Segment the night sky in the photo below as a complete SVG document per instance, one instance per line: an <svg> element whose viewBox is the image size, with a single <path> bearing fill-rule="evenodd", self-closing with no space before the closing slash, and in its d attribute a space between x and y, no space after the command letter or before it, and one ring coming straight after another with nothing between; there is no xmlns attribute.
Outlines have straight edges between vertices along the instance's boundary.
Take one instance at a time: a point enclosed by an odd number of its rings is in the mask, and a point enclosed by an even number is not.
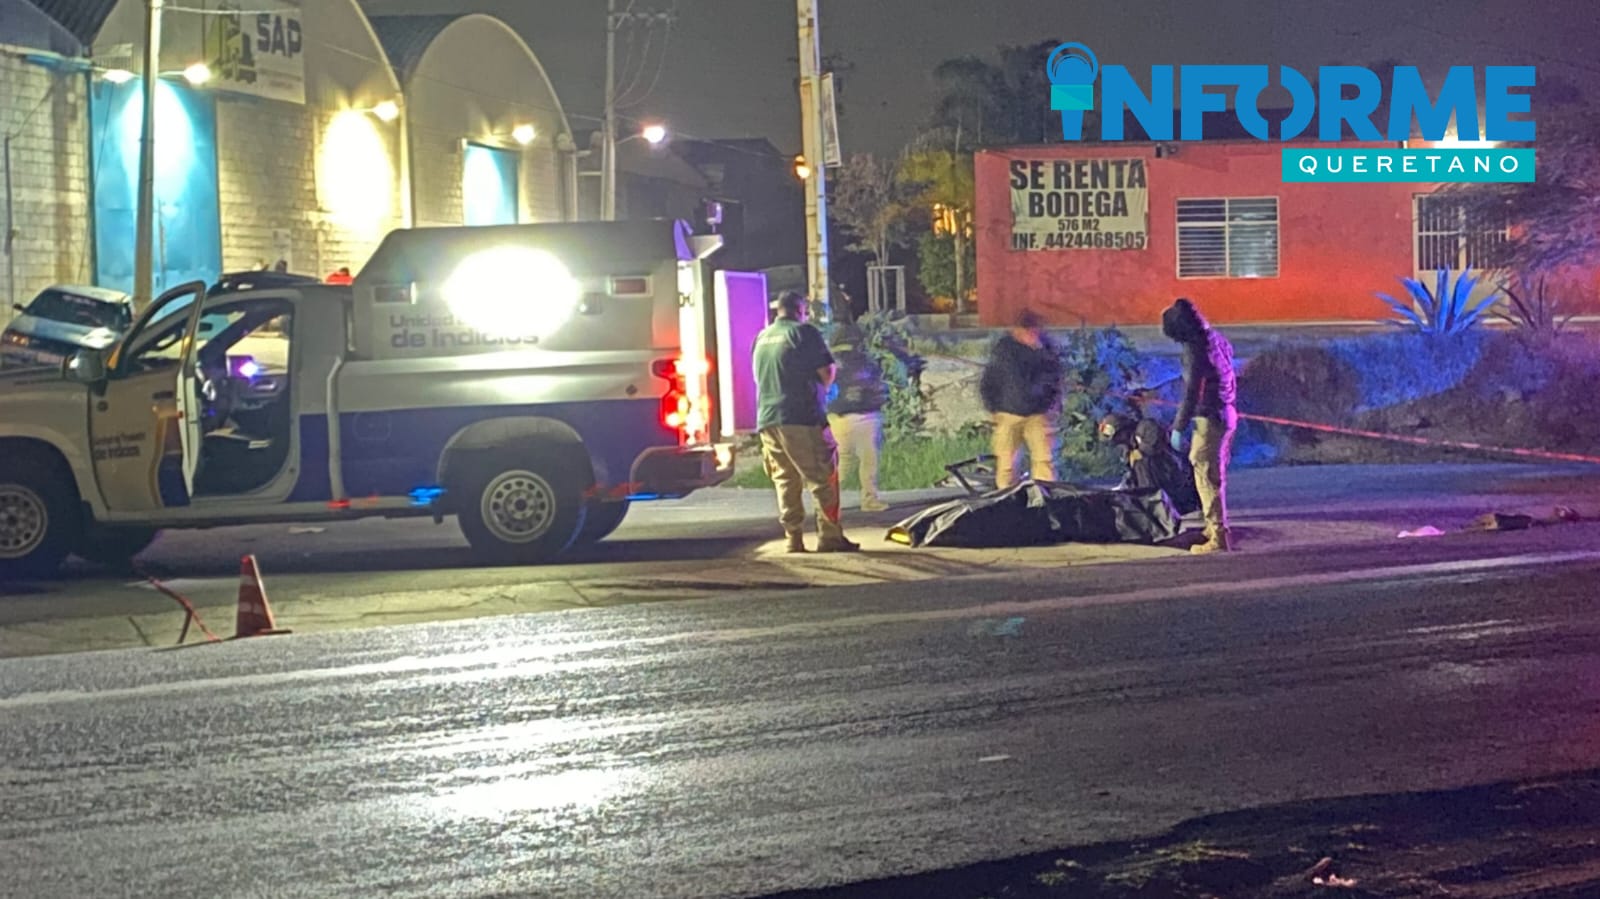
<svg viewBox="0 0 1600 899"><path fill-rule="evenodd" d="M933 95L930 69L944 58L967 54L989 55L997 45L1056 38L1087 43L1105 64L1122 64L1139 71L1153 64L1256 63L1293 65L1310 74L1322 64L1366 64L1390 57L1434 71L1455 64L1532 64L1578 83L1590 97L1600 99L1600 15L1594 0L1102 0L1093 3L1043 0L819 0L824 53L841 53L855 68L841 82L841 138L845 152L896 153L926 120ZM793 0L636 0L637 6L678 10L657 81L663 35L658 28L630 113L666 119L676 132L695 137L768 137L785 153L799 150L795 14ZM593 125L577 116L602 112L605 0L366 0L372 13L479 11L498 15L522 33L549 72L575 129ZM619 69L639 67L641 45L619 40Z"/></svg>

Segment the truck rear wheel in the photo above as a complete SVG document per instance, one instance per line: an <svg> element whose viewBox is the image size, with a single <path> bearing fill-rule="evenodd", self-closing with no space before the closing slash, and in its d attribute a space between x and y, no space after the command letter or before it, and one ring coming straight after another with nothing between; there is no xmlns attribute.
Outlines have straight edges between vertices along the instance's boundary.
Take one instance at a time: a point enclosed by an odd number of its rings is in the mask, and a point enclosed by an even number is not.
<svg viewBox="0 0 1600 899"><path fill-rule="evenodd" d="M76 542L81 526L81 514L71 476L62 465L26 452L0 469L0 580L47 577L55 573Z"/></svg>
<svg viewBox="0 0 1600 899"><path fill-rule="evenodd" d="M531 564L546 561L569 547L583 525L585 510L583 493L587 486L583 471L575 460L558 451L533 455L494 453L470 464L464 474L456 510L462 532L477 553L495 562Z"/></svg>
<svg viewBox="0 0 1600 899"><path fill-rule="evenodd" d="M583 525L575 541L579 545L596 543L606 538L620 526L629 511L629 502L623 501L612 503L592 503L587 508Z"/></svg>

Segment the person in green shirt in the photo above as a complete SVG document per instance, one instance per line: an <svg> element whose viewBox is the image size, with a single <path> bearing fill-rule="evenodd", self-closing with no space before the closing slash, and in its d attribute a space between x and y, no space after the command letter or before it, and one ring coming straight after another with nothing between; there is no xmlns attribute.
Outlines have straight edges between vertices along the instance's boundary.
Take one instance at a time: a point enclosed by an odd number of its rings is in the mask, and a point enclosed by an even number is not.
<svg viewBox="0 0 1600 899"><path fill-rule="evenodd" d="M791 553L805 552L803 491L810 490L817 505L818 552L855 552L861 548L845 536L841 523L837 446L829 429L825 409L825 395L834 378L834 360L820 331L808 323L808 299L796 291L785 291L771 304L777 318L756 337L752 353L758 396L757 423L765 467L778 495L779 517Z"/></svg>

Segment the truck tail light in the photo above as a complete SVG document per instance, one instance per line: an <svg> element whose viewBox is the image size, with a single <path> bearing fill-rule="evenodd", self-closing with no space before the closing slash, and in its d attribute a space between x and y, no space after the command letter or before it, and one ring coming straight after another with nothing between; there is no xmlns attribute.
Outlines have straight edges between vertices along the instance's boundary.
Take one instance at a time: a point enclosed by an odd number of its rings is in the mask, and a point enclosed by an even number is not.
<svg viewBox="0 0 1600 899"><path fill-rule="evenodd" d="M711 366L707 360L678 358L667 360L657 360L652 366L652 374L669 382L667 391L661 398L660 419L663 426L678 431L680 446L709 442L711 400L707 384Z"/></svg>

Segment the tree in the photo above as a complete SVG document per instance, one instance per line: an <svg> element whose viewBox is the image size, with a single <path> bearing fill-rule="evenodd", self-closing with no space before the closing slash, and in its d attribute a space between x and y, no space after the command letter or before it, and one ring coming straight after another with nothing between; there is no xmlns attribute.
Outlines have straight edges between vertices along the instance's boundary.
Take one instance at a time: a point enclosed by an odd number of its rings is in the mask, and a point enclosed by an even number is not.
<svg viewBox="0 0 1600 899"><path fill-rule="evenodd" d="M909 189L897 177L895 166L870 154L851 154L828 183L830 191L828 206L830 216L857 238L847 249L871 253L877 265L888 265L890 250L902 242L909 211Z"/></svg>
<svg viewBox="0 0 1600 899"><path fill-rule="evenodd" d="M1600 266L1600 113L1581 103L1581 94L1571 83L1551 78L1535 89L1531 107L1537 114L1538 129L1536 142L1513 145L1537 150L1537 179L1530 183L1485 183L1453 185L1447 188L1465 207L1468 218L1483 221L1507 221L1511 229L1508 259L1525 280L1579 266Z"/></svg>
<svg viewBox="0 0 1600 899"><path fill-rule="evenodd" d="M1060 41L1049 40L1023 45L1003 45L997 49L998 63L970 55L946 60L935 67L932 75L939 92L932 114L931 128L960 135L960 148L969 150L989 146L1048 142L1057 131L1057 114L1050 109L1049 85L1044 76L1046 61Z"/></svg>
<svg viewBox="0 0 1600 899"><path fill-rule="evenodd" d="M917 205L932 214L935 234L948 233L953 243L955 272L954 277L955 298L958 312L966 312L969 289L966 267L967 245L972 235L972 224L975 201L975 181L972 155L960 149L959 137L932 132L916 143L901 161L898 180L911 191Z"/></svg>

